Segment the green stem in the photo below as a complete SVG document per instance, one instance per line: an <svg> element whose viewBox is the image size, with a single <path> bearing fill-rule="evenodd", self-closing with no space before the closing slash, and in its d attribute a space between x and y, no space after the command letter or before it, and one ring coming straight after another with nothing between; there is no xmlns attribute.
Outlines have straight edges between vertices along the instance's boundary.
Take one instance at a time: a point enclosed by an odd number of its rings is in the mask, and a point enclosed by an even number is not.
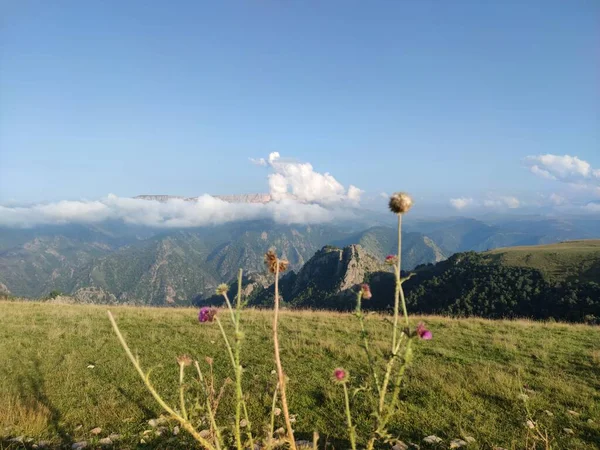
<svg viewBox="0 0 600 450"><path fill-rule="evenodd" d="M357 295L357 302L356 313L360 323L361 328L361 332L363 340L363 347L365 351L375 386L377 390L378 394L382 393L375 364L372 357L369 346L368 337L361 308L362 300L362 290Z"/></svg>
<svg viewBox="0 0 600 450"><path fill-rule="evenodd" d="M279 261L276 261L275 278L275 291L274 310L273 329L274 351L282 403L284 415L290 447L292 450L296 450L295 441L289 413L286 394L285 377L282 366L280 356L278 333L279 300L279 290L278 286L279 272Z"/></svg>
<svg viewBox="0 0 600 450"><path fill-rule="evenodd" d="M355 430L352 424L351 414L350 407L348 391L347 387L346 382L343 382L344 395L345 399L345 405L347 421L349 434L351 445L352 450L356 450L356 441Z"/></svg>
<svg viewBox="0 0 600 450"><path fill-rule="evenodd" d="M183 385L184 377L184 364L180 363L179 366L180 368L179 387L180 406L182 415L184 419L188 420L188 417L185 405L184 394L184 383Z"/></svg>
<svg viewBox="0 0 600 450"><path fill-rule="evenodd" d="M227 294L226 292L222 294L225 300L229 311L231 316L232 324L235 326L236 321L233 309Z"/></svg>
<svg viewBox="0 0 600 450"><path fill-rule="evenodd" d="M405 371L410 361L412 353L412 339L409 338L404 352L403 363L400 368L397 375L395 382L394 389L390 406L384 420L384 425L388 422L394 412L397 403L399 398L401 385Z"/></svg>
<svg viewBox="0 0 600 450"><path fill-rule="evenodd" d="M237 423L240 423L241 417L241 409L243 409L244 417L246 421L246 427L250 448L254 449L253 437L251 431L251 425L242 389L242 369L240 357L242 335L240 330L242 303L242 286L243 272L241 268L238 273L238 292L236 302L236 311L234 323L235 325L235 359L237 368L236 377L236 419Z"/></svg>
<svg viewBox="0 0 600 450"><path fill-rule="evenodd" d="M194 361L195 366L197 370L201 384L205 392L206 398L206 404L212 431L215 433L216 438L215 445L217 450L221 450L221 446L222 438L214 416L214 414L211 403L207 386L203 375L199 366L198 361Z"/></svg>
<svg viewBox="0 0 600 450"><path fill-rule="evenodd" d="M270 450L272 447L272 442L275 429L274 427L275 421L275 411L277 399L277 394L279 386L280 385L277 385L274 391L272 403L271 413L270 420L270 431L267 442L267 450Z"/></svg>
<svg viewBox="0 0 600 450"><path fill-rule="evenodd" d="M118 338L128 357L134 366L134 367L144 382L148 390L160 406L176 420L181 424L183 428L191 434L193 438L207 449L210 450L216 450L212 444L198 433L190 422L178 414L171 408L165 402L151 384L148 377L144 373L137 360L132 353L120 331L116 322L110 311L107 311L109 319Z"/></svg>
<svg viewBox="0 0 600 450"><path fill-rule="evenodd" d="M239 364L236 364L236 358L234 355L233 351L222 324L217 315L215 319L218 325L225 343L230 359L232 365L236 376L236 399L238 399L238 405L239 403L239 399L241 396L241 384L239 381L241 374L239 368ZM236 446L239 450L243 449L241 438L240 417L238 413L238 409L236 404L236 410L235 433Z"/></svg>

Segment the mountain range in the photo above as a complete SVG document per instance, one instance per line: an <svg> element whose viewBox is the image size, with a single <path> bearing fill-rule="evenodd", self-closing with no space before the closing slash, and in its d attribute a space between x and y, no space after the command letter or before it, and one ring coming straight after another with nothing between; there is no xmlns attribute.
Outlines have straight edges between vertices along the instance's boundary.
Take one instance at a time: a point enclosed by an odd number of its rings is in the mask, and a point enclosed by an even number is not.
<svg viewBox="0 0 600 450"><path fill-rule="evenodd" d="M268 248L275 248L279 255L289 260L291 268L297 273L311 257L328 245L341 248L357 244L376 260L395 253L397 232L393 226L372 225L380 220L356 220L340 224L316 225L283 225L268 221L239 222L199 228L179 229L155 229L116 222L96 224L41 226L28 229L0 228L0 287L13 295L36 298L58 291L72 295L80 302L98 302L163 305L186 305L210 297L217 285L234 279L240 267L247 273L263 273L263 255ZM480 251L500 247L558 242L563 240L600 237L600 221L583 218L554 218L532 217L493 220L488 222L460 217L441 219L407 219L403 234L403 269L412 269L420 265L441 262L457 252L472 250ZM251 196L245 201L263 201L259 197Z"/></svg>

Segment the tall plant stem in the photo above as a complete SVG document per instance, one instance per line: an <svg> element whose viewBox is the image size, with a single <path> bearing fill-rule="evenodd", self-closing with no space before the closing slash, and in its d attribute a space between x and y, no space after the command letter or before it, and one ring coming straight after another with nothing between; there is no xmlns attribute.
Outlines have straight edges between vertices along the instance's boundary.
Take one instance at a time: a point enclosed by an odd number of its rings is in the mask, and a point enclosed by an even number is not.
<svg viewBox="0 0 600 450"><path fill-rule="evenodd" d="M352 450L356 450L356 439L355 430L352 424L351 414L350 407L349 396L346 382L343 382L344 395L345 401L345 407L349 434L351 445Z"/></svg>
<svg viewBox="0 0 600 450"><path fill-rule="evenodd" d="M279 261L277 261L275 271L275 291L274 310L273 329L274 351L280 390L283 410L285 419L288 437L291 449L296 450L295 441L288 408L286 393L285 377L282 366L280 356L278 333L279 300L279 290L278 286L279 272Z"/></svg>
<svg viewBox="0 0 600 450"><path fill-rule="evenodd" d="M116 322L110 311L107 311L109 319L118 338L128 357L136 370L142 379L148 390L161 407L176 420L180 423L182 427L192 435L192 437L208 450L216 450L214 446L197 432L191 423L168 406L151 384L147 375L143 371L137 360L132 353L120 331Z"/></svg>
<svg viewBox="0 0 600 450"><path fill-rule="evenodd" d="M243 448L242 443L242 433L240 427L240 419L237 408L237 404L239 404L239 400L242 396L242 391L241 393L242 386L241 382L237 382L240 375L238 368L239 364L236 364L236 359L232 348L224 328L218 316L215 316L215 321L219 327L225 343L225 347L227 347L227 352L235 373L235 396L237 400L236 406L235 425L235 431L234 429L236 447L240 450Z"/></svg>
<svg viewBox="0 0 600 450"><path fill-rule="evenodd" d="M361 328L361 332L363 340L363 347L365 351L375 386L379 396L381 393L381 388L378 377L376 367L371 354L368 340L368 336L365 325L364 320L364 316L362 312L362 290L357 295L357 301L356 314L359 320Z"/></svg>
<svg viewBox="0 0 600 450"><path fill-rule="evenodd" d="M216 437L215 442L216 450L221 450L221 446L222 438L218 427L215 418L213 408L209 394L209 389L206 382L199 365L198 361L194 361L194 364L197 370L200 382L205 392L206 398L206 404L210 422L211 426L211 431L214 432Z"/></svg>
<svg viewBox="0 0 600 450"><path fill-rule="evenodd" d="M180 405L181 411L183 418L187 420L188 418L187 411L185 406L184 391L184 364L180 363L179 365L180 369L179 384L179 389Z"/></svg>
<svg viewBox="0 0 600 450"><path fill-rule="evenodd" d="M240 358L242 335L240 329L242 302L242 278L243 272L241 268L238 273L238 292L236 301L235 328L235 351L236 373L236 422L240 425L242 410L243 410L249 442L250 448L254 449L253 437L251 431L251 424L249 418L241 384L242 376L242 368Z"/></svg>

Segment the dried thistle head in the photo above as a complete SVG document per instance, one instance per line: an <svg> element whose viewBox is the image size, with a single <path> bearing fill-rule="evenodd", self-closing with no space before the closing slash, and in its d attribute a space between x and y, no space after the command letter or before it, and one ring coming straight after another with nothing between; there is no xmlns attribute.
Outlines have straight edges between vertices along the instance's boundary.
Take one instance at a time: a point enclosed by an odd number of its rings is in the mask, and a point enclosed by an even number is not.
<svg viewBox="0 0 600 450"><path fill-rule="evenodd" d="M217 295L223 296L224 295L227 293L229 288L227 284L223 283L219 285L218 286L215 291Z"/></svg>
<svg viewBox="0 0 600 450"><path fill-rule="evenodd" d="M389 203L389 207L392 212L396 214L403 214L407 212L411 208L413 204L413 200L407 193L401 192L395 192L390 198Z"/></svg>
<svg viewBox="0 0 600 450"><path fill-rule="evenodd" d="M285 260L281 260L278 258L273 250L269 250L265 255L264 261L267 268L269 272L274 273L278 272L283 272L287 270L289 262Z"/></svg>
<svg viewBox="0 0 600 450"><path fill-rule="evenodd" d="M191 365L192 363L192 358L188 355L182 355L177 357L177 361L180 366L182 366L186 367Z"/></svg>

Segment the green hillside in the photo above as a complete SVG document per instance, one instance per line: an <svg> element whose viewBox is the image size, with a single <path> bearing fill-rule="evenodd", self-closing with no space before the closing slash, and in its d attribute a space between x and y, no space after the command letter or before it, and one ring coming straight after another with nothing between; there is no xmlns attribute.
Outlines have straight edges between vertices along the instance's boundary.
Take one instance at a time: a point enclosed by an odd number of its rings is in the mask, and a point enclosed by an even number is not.
<svg viewBox="0 0 600 450"><path fill-rule="evenodd" d="M466 448L524 448L528 431L522 393L526 394L533 419L548 432L553 448L596 449L600 438L600 328L592 326L430 317L413 317L412 321L425 320L433 332L434 340L417 342L414 362L407 374L400 412L393 420L391 430L402 441L418 443L423 448L447 448L451 439L471 437L476 440ZM183 431L175 438L171 422L159 437L147 421L162 414L159 406L150 398L111 330L104 306L0 302L0 426L0 449L27 449L44 439L53 448L71 448L71 443L86 440L91 448L99 448L98 440L117 432L115 448L195 448ZM347 448L342 391L329 380L332 368L342 365L350 371L352 388L359 386L366 369L357 320L351 314L283 311L280 328L283 364L290 379L288 390L291 412L298 416L294 427L300 439L310 438L316 428L332 448ZM229 373L229 364L216 324L198 324L196 309L171 309L111 307L121 329L145 368L153 368L151 379L168 400L176 403L177 355L187 353L204 364L205 355L214 358L217 387ZM260 431L266 423L274 385L272 348L269 338L271 312L248 311L243 321L246 350L241 354L253 428ZM387 335L386 317L369 314L366 324L378 353L388 349L382 338ZM359 392L352 402L359 434L365 432L367 394ZM231 384L225 391L218 421L227 423L234 395ZM424 444L424 437L434 434L444 440L440 447ZM17 436L30 444L10 443ZM89 432L96 427L102 428L98 436Z"/></svg>
<svg viewBox="0 0 600 450"><path fill-rule="evenodd" d="M532 268L540 271L549 279L561 281L565 280L578 279L582 281L591 281L600 282L600 240L577 240L545 245L525 246L495 249L485 253L490 260L507 266Z"/></svg>

